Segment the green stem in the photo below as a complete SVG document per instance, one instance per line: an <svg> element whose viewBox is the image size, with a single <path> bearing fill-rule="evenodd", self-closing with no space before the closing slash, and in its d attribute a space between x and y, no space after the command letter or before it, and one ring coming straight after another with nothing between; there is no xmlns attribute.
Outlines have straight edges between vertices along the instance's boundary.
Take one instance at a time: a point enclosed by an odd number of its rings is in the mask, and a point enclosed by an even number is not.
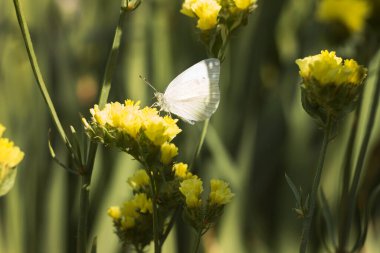
<svg viewBox="0 0 380 253"><path fill-rule="evenodd" d="M192 162L189 167L191 168L188 170L192 170L194 165L196 162L199 156L205 139L209 123L210 120L208 119L207 118L204 122L201 134L200 139L195 152L194 155Z"/></svg>
<svg viewBox="0 0 380 253"><path fill-rule="evenodd" d="M83 253L87 252L87 247L88 233L87 231L88 225L89 201L89 195L90 195L88 187L90 186L91 178L91 174L84 174L81 178L80 200L80 204L79 209L80 210L78 227L77 250L78 253Z"/></svg>
<svg viewBox="0 0 380 253"><path fill-rule="evenodd" d="M92 175L97 148L97 143L91 141L90 145L85 169L81 174L82 178L82 187L80 193L80 213L78 225L78 238L77 253L85 253L86 252L88 230L89 196L89 190L88 188L90 184ZM127 16L126 1L122 0L119 19L118 24L116 28L112 46L111 50L109 54L104 74L101 92L99 100L99 106L102 107L106 104L108 98L111 85L112 78L115 71L116 67L122 34L124 24Z"/></svg>
<svg viewBox="0 0 380 253"><path fill-rule="evenodd" d="M29 29L28 28L23 10L18 0L13 0L16 13L18 21L21 31L26 48L29 59L32 69L34 75L37 82L39 88L48 107L54 123L55 124L60 136L66 145L71 149L71 145L64 131L61 123L57 114L54 106L47 89L40 70L34 50L30 35Z"/></svg>
<svg viewBox="0 0 380 253"><path fill-rule="evenodd" d="M202 231L200 229L198 232L197 230L197 235L195 244L194 248L193 253L197 253L199 249L201 239L202 235Z"/></svg>
<svg viewBox="0 0 380 253"><path fill-rule="evenodd" d="M157 190L154 178L154 174L153 176L148 170L148 174L150 179L150 185L152 196L153 216L153 228L154 248L154 252L157 253L161 253L161 247L159 239L159 228L157 204Z"/></svg>
<svg viewBox="0 0 380 253"><path fill-rule="evenodd" d="M373 95L373 99L368 119L366 126L365 134L362 141L358 157L355 168L354 175L350 190L348 197L348 203L347 207L348 209L348 213L344 222L342 226L342 230L341 240L339 244L339 249L345 249L348 240L350 235L351 226L354 218L357 195L360 179L362 173L365 156L367 152L368 145L372 131L374 125L378 107L380 92L380 79L378 79ZM380 75L380 73L377 74Z"/></svg>
<svg viewBox="0 0 380 253"><path fill-rule="evenodd" d="M330 116L327 120L327 124L324 133L323 141L318 162L317 169L314 179L310 196L310 201L309 210L303 222L300 249L299 253L305 253L307 249L307 245L310 235L311 225L315 210L316 200L317 196L317 192L319 188L325 157L332 127L332 120Z"/></svg>

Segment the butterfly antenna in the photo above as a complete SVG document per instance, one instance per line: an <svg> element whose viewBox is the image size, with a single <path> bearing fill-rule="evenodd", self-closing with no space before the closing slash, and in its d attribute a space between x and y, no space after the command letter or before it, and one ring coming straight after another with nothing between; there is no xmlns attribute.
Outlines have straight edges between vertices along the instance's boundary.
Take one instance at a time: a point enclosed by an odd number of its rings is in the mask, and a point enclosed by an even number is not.
<svg viewBox="0 0 380 253"><path fill-rule="evenodd" d="M146 78L141 76L141 75L138 76L149 86L156 92L158 92L152 84L151 86L151 84Z"/></svg>

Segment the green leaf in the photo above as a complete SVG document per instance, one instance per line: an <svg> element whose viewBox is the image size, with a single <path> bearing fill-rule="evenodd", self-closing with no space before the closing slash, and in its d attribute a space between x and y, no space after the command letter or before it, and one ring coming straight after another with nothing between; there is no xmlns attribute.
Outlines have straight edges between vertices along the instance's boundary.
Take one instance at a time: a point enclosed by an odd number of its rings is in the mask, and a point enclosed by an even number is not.
<svg viewBox="0 0 380 253"><path fill-rule="evenodd" d="M285 172L285 177L288 184L291 189L296 200L298 206L302 207L301 202L301 197L300 193L297 188L293 182L290 178L290 176L289 178Z"/></svg>

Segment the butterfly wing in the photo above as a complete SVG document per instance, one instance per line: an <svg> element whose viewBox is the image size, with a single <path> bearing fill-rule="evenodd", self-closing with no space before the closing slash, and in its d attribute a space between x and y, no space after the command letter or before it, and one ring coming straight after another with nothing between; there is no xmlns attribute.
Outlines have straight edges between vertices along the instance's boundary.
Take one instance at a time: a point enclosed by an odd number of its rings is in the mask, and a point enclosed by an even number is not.
<svg viewBox="0 0 380 253"><path fill-rule="evenodd" d="M167 107L170 112L177 115L186 121L192 123L195 121L202 121L211 117L218 107L220 99L219 83L220 69L220 63L218 59L211 58L202 61L189 68L175 78L168 86L163 96Z"/></svg>

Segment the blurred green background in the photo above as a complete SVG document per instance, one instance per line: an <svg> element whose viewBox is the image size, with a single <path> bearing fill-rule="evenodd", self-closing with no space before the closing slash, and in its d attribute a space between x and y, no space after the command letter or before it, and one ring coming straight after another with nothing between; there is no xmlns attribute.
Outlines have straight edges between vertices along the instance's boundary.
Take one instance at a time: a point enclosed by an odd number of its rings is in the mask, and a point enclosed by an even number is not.
<svg viewBox="0 0 380 253"><path fill-rule="evenodd" d="M309 193L322 140L322 132L301 107L298 71L295 59L319 53L321 49L336 50L339 56L354 58L367 67L379 44L378 36L369 36L367 32L345 39L331 40L331 31L315 20L316 1L264 0L258 2L258 7L249 17L248 25L233 34L221 71L221 100L219 108L212 118L205 144L197 168L205 182L212 176L230 181L235 196L218 225L203 238L203 252L257 252L292 253L298 250L302 223L292 210L296 202L284 178L285 172L300 186ZM19 167L18 176L15 186L8 195L0 199L0 253L37 252L75 252L79 189L79 178L65 171L50 158L48 147L49 136L60 160L67 164L67 152L56 131L32 73L11 0L0 1L0 122L8 128L4 135L12 139L25 153L25 158ZM55 106L66 131L71 125L81 132L80 114L90 117L88 110L97 100L100 86L119 13L120 1L58 0L21 0L23 5L40 66ZM138 76L145 76L161 92L175 76L193 64L207 57L193 20L180 13L181 0L145 0L137 10L128 17L117 68L113 81L109 101L122 101L128 98L142 101L142 105L151 105L154 101L152 91ZM99 147L91 190L91 237L98 235L98 252L123 252L106 211L109 206L121 204L131 194L126 179L139 165L124 153ZM322 184L331 205L336 207L339 192L342 160L352 119L351 115L340 123L337 137L329 146ZM371 139L366 165L370 180L364 175L364 185L380 183L380 128L377 120ZM179 160L190 162L199 139L202 123L193 126L180 122L183 132L174 141L180 149ZM162 252L188 252L192 247L193 230L179 221ZM379 210L372 223L364 252L375 253L380 251L378 235ZM359 123L362 130L374 86L367 85L364 96L363 112ZM311 252L326 252L321 244L321 234L316 231L312 238Z"/></svg>

